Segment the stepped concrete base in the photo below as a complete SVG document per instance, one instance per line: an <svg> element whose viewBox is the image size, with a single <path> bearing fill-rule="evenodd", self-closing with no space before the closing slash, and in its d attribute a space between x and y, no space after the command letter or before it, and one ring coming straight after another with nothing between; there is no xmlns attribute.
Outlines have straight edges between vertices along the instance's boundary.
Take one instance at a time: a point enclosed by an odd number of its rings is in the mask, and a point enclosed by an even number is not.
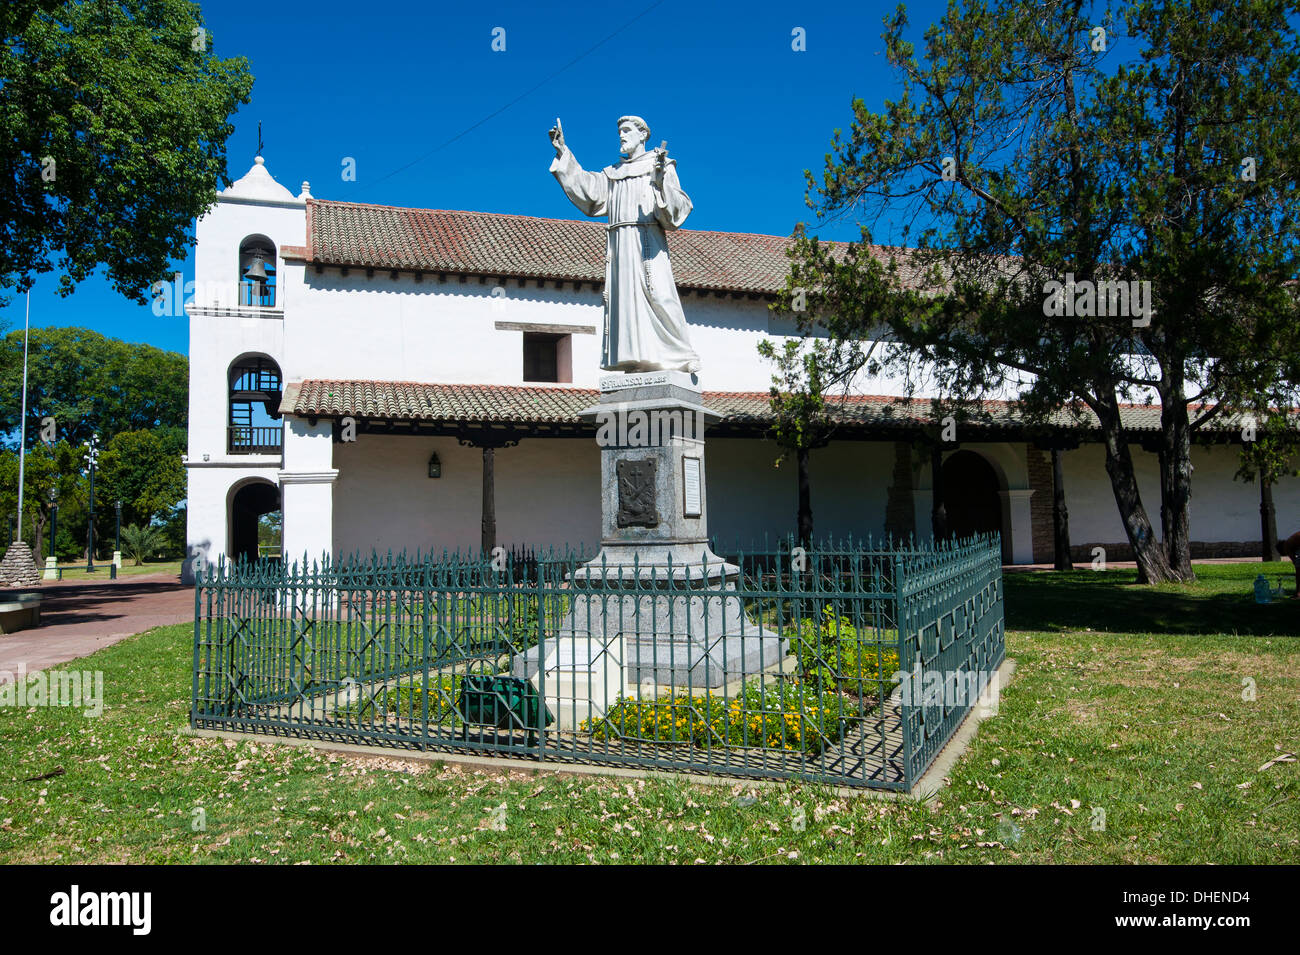
<svg viewBox="0 0 1300 955"><path fill-rule="evenodd" d="M781 666L788 642L747 618L735 586L736 568L715 557L718 566L729 568L730 574L712 578L678 575L679 568L653 565L593 568L589 564L570 577L575 590L572 607L552 637L544 641L542 653L549 655L556 652L560 643L570 648L590 647L587 653L594 658L611 642L622 639L626 661L624 679L629 685L650 684L682 690L720 686ZM531 679L537 672L538 649L534 648L513 659L512 674ZM601 569L611 573L602 580L593 576ZM587 571L585 586L579 575Z"/></svg>

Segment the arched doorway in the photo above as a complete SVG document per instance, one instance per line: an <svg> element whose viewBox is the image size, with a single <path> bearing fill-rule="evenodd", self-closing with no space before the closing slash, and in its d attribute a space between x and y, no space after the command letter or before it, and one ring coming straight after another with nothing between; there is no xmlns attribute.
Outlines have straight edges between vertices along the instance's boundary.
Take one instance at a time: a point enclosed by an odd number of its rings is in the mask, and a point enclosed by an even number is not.
<svg viewBox="0 0 1300 955"><path fill-rule="evenodd" d="M229 508L230 518L230 538L229 557L234 561L256 561L259 556L259 534L269 539L274 536L274 545L263 548L261 552L270 557L279 558L279 537L281 498L279 487L269 482L259 480L247 483L237 488L231 496Z"/></svg>
<svg viewBox="0 0 1300 955"><path fill-rule="evenodd" d="M1003 532L1001 488L998 476L991 464L980 454L967 450L958 450L943 462L943 476L944 502L949 533L956 537L966 537L976 533Z"/></svg>

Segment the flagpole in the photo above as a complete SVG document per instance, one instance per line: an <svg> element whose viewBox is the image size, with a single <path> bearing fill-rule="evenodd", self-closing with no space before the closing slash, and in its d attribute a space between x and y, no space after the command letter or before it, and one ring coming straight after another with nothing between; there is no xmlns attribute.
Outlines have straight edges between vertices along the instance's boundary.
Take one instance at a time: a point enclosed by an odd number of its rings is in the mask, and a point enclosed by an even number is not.
<svg viewBox="0 0 1300 955"><path fill-rule="evenodd" d="M26 294L26 309L24 335L23 374L20 426L20 463L18 491L17 540L22 541L23 502L24 492L25 460L25 431L28 379L28 345L30 318L30 288Z"/></svg>

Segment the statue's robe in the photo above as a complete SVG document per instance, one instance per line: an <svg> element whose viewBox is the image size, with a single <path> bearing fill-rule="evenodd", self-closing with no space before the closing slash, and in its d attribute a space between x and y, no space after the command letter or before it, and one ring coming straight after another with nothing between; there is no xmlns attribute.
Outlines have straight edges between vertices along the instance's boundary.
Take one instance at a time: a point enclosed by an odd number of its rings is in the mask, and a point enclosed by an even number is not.
<svg viewBox="0 0 1300 955"><path fill-rule="evenodd" d="M655 153L651 152L593 173L582 169L567 147L549 166L571 201L587 216L608 216L605 291L605 318L601 368L608 370L630 371L675 370L694 372L700 369L699 357L692 348L667 249L665 230L679 228L692 210L691 200L681 189L672 159L667 161L661 190L653 185Z"/></svg>

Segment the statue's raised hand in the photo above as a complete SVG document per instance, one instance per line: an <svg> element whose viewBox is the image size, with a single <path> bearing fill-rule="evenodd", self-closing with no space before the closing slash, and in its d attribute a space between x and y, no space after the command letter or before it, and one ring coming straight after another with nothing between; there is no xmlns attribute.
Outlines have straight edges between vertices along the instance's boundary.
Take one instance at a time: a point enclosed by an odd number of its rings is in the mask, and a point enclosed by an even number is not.
<svg viewBox="0 0 1300 955"><path fill-rule="evenodd" d="M557 156L562 155L566 147L561 123L559 118L557 117L555 125L549 130L549 136L552 144L556 151Z"/></svg>
<svg viewBox="0 0 1300 955"><path fill-rule="evenodd" d="M663 141L658 149L654 150L654 163L652 177L652 182L656 188L662 189L668 158L668 153L666 141Z"/></svg>

